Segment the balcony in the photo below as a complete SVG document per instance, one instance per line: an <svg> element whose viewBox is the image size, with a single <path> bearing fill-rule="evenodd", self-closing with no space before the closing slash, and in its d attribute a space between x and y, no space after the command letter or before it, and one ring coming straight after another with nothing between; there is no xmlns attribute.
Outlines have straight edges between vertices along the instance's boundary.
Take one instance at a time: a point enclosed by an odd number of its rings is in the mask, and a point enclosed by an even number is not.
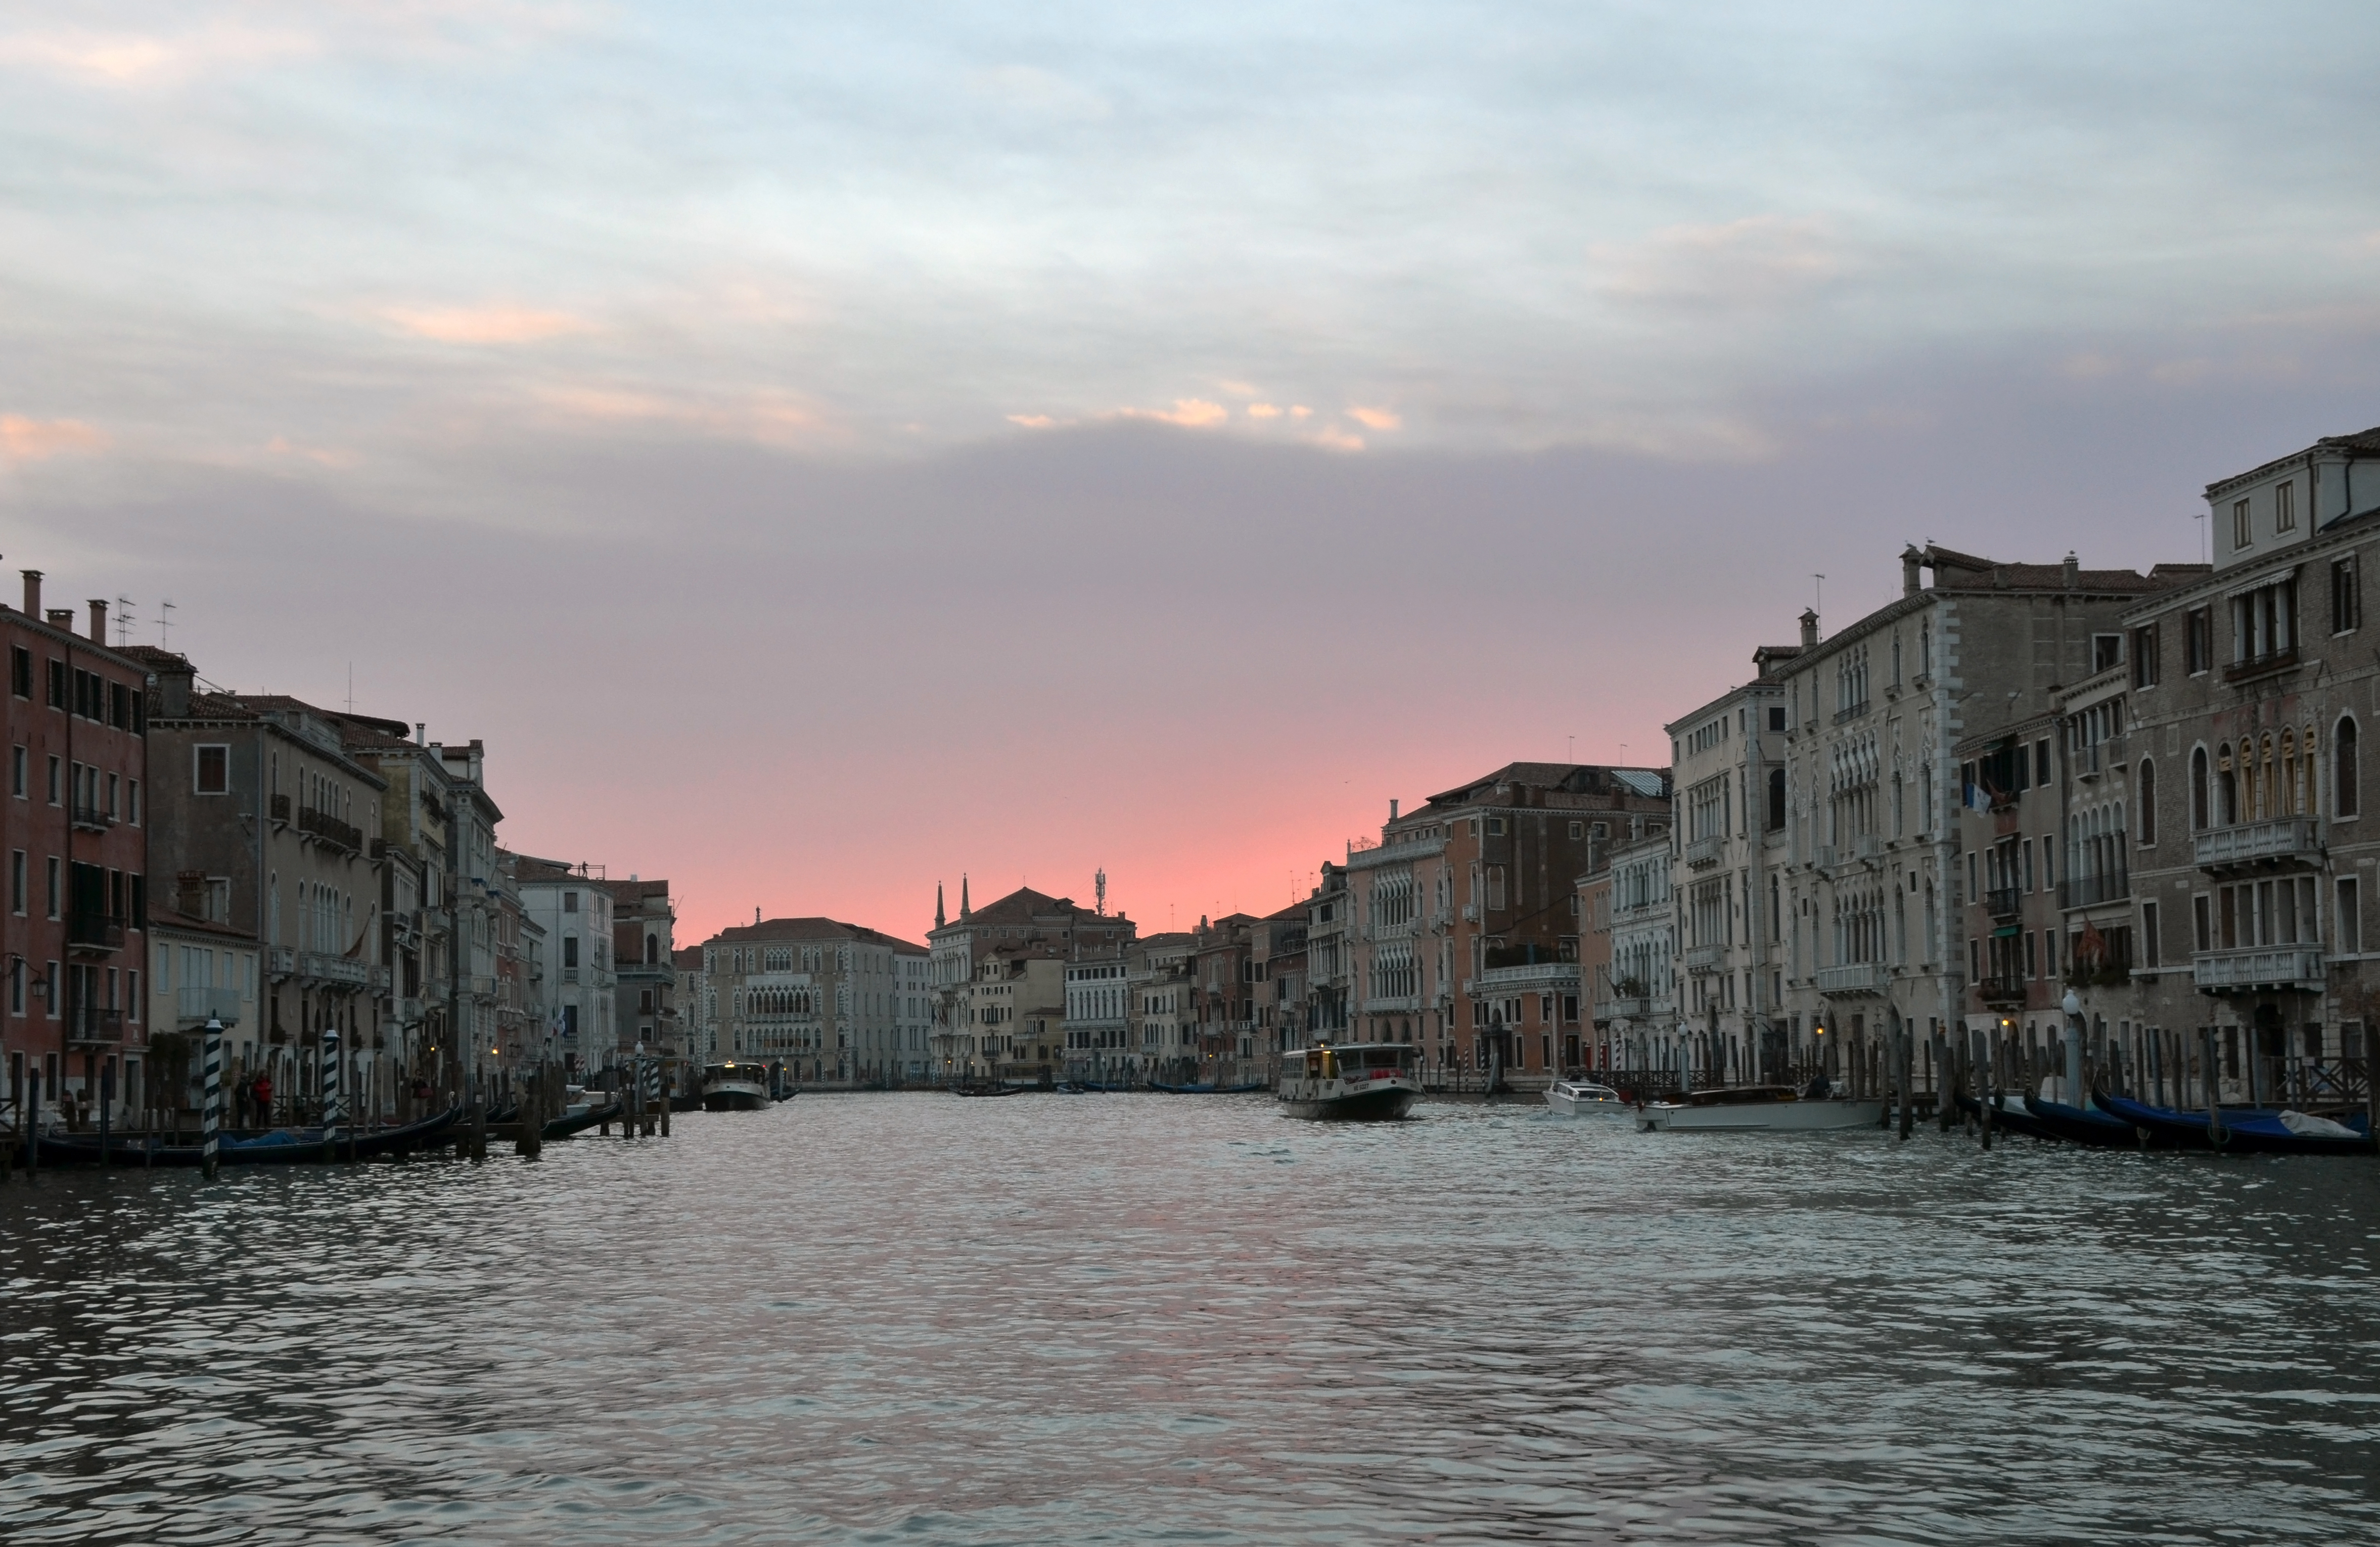
<svg viewBox="0 0 2380 1547"><path fill-rule="evenodd" d="M2119 871L2110 874L2092 875L2071 880L2060 885L2060 907L2069 909L2092 906L2130 898L2131 893L2128 872Z"/></svg>
<svg viewBox="0 0 2380 1547"><path fill-rule="evenodd" d="M75 830L103 834L116 825L116 817L105 809L94 803L76 800L71 807L71 823Z"/></svg>
<svg viewBox="0 0 2380 1547"><path fill-rule="evenodd" d="M358 829L322 810L302 808L298 810L296 824L300 831L334 847L344 848L351 854L360 852L363 846L362 835Z"/></svg>
<svg viewBox="0 0 2380 1547"><path fill-rule="evenodd" d="M2293 644L2286 649L2238 661L2227 666L2223 672L2227 683L2237 683L2291 669L2301 664L2301 654Z"/></svg>
<svg viewBox="0 0 2380 1547"><path fill-rule="evenodd" d="M1709 835L1692 840L1684 847L1683 855L1685 864L1691 869L1706 869L1718 863L1724 856L1726 838L1722 835Z"/></svg>
<svg viewBox="0 0 2380 1547"><path fill-rule="evenodd" d="M2294 817L2217 827L2196 834L2193 840L2194 862L2202 869L2218 871L2289 861L2310 863L2317 861L2323 849L2319 821L2311 817Z"/></svg>
<svg viewBox="0 0 2380 1547"><path fill-rule="evenodd" d="M237 1025L239 1019L240 1000L238 990L231 987L186 986L177 990L176 995L177 1023L183 1030L201 1028L211 1019L217 1019L225 1027Z"/></svg>
<svg viewBox="0 0 2380 1547"><path fill-rule="evenodd" d="M1998 1008L2020 1007L2026 1002L2027 991L2025 980L2012 975L1982 978L1974 984L1981 1002L1987 1006Z"/></svg>
<svg viewBox="0 0 2380 1547"><path fill-rule="evenodd" d="M2193 983L2200 991L2214 993L2286 990L2319 992L2325 985L2324 958L2320 948L2312 946L2288 946L2194 953L2192 958Z"/></svg>
<svg viewBox="0 0 2380 1547"><path fill-rule="evenodd" d="M1890 984L1892 974L1888 965L1877 963L1861 963L1820 968L1817 974L1817 986L1820 993L1828 997L1872 996L1883 994Z"/></svg>
<svg viewBox="0 0 2380 1547"><path fill-rule="evenodd" d="M1467 991L1482 996L1494 996L1516 993L1574 990L1579 981L1579 967L1575 961L1547 959L1533 962L1487 968L1467 985Z"/></svg>
<svg viewBox="0 0 2380 1547"><path fill-rule="evenodd" d="M297 954L297 976L329 985L360 989L370 987L371 973L370 965L358 959L322 952L304 952Z"/></svg>
<svg viewBox="0 0 2380 1547"><path fill-rule="evenodd" d="M1871 704L1870 700L1864 700L1840 710L1832 716L1832 724L1840 725L1866 715L1870 712Z"/></svg>
<svg viewBox="0 0 2380 1547"><path fill-rule="evenodd" d="M1653 1013L1653 1001L1649 994L1597 1001L1593 1005L1592 1018L1599 1024L1620 1020L1640 1021L1649 1019Z"/></svg>
<svg viewBox="0 0 2380 1547"><path fill-rule="evenodd" d="M295 974L297 954L292 948L273 946L264 951L265 969L269 976L278 979L285 979Z"/></svg>
<svg viewBox="0 0 2380 1547"><path fill-rule="evenodd" d="M269 798L269 814L272 821L285 824L290 821L292 812L292 798L283 794L275 794Z"/></svg>
<svg viewBox="0 0 2380 1547"><path fill-rule="evenodd" d="M401 1027L419 1024L423 1017L423 1000L415 996L399 996L389 1000L388 1017Z"/></svg>
<svg viewBox="0 0 2380 1547"><path fill-rule="evenodd" d="M2022 909L2022 893L2020 888L2003 887L1987 890L1985 895L1986 911L1995 920L2006 920L2019 917Z"/></svg>
<svg viewBox="0 0 2380 1547"><path fill-rule="evenodd" d="M67 944L71 953L89 954L119 951L125 944L125 924L122 919L77 910L70 914L67 922Z"/></svg>
<svg viewBox="0 0 2380 1547"><path fill-rule="evenodd" d="M64 1017L64 1040L68 1046L99 1047L119 1044L123 1041L124 1017L121 1010L69 1005Z"/></svg>
<svg viewBox="0 0 2380 1547"><path fill-rule="evenodd" d="M497 992L497 979L490 975L472 975L467 979L468 991L473 998L483 1000L493 1000Z"/></svg>
<svg viewBox="0 0 2380 1547"><path fill-rule="evenodd" d="M1687 947L1684 953L1684 962L1688 972L1699 974L1718 971L1724 962L1728 947L1723 945L1705 944Z"/></svg>

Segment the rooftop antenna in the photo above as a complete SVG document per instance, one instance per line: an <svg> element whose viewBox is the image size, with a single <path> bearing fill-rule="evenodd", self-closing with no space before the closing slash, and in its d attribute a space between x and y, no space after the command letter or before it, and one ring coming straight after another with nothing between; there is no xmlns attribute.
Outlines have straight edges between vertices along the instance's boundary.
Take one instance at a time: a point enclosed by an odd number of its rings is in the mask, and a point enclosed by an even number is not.
<svg viewBox="0 0 2380 1547"><path fill-rule="evenodd" d="M2202 562L2211 563L2211 523L2202 526ZM2194 511L2192 518L2194 522L2207 523L2211 511Z"/></svg>
<svg viewBox="0 0 2380 1547"><path fill-rule="evenodd" d="M134 621L131 611L132 604L128 598L119 595L115 600L115 621L117 633L117 645L120 650L128 645L130 630Z"/></svg>
<svg viewBox="0 0 2380 1547"><path fill-rule="evenodd" d="M176 609L176 604L169 600L161 601L160 630L160 649L170 649L168 634L171 625L170 613Z"/></svg>
<svg viewBox="0 0 2380 1547"><path fill-rule="evenodd" d="M1823 583L1826 577L1819 573L1814 573L1814 612L1823 618Z"/></svg>
<svg viewBox="0 0 2380 1547"><path fill-rule="evenodd" d="M348 714L352 715L354 712L353 676L353 665L351 660L347 666L347 688L346 701L346 708Z"/></svg>
<svg viewBox="0 0 2380 1547"><path fill-rule="evenodd" d="M1098 870L1095 876L1096 912L1099 916L1105 917L1105 901L1107 891L1107 880L1102 867Z"/></svg>

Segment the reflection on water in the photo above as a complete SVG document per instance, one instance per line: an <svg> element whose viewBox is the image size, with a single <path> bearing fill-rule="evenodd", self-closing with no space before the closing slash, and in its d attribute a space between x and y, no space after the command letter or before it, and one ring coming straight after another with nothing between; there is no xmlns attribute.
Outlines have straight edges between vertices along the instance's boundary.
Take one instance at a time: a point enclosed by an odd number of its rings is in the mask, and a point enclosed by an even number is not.
<svg viewBox="0 0 2380 1547"><path fill-rule="evenodd" d="M573 1139L544 1160L230 1172L212 1188L187 1174L49 1175L0 1195L0 1541L58 1541L940 1542L1511 1541L2339 1541L2380 1539L2379 1178L2370 1163L2127 1155L1869 1134L1779 1138L1647 1135L1527 1109L1433 1104L1405 1126L1340 1128L1284 1121L1263 1098L1028 1097L996 1102L911 1096L804 1097L769 1113L683 1115L671 1140Z"/></svg>

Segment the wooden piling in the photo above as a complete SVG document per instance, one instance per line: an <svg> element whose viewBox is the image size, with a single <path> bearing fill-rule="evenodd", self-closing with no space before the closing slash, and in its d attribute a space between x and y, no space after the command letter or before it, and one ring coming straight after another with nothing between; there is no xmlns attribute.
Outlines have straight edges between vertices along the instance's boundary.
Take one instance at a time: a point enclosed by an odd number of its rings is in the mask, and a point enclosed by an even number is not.
<svg viewBox="0 0 2380 1547"><path fill-rule="evenodd" d="M1991 1066L1978 1092L1981 1105L1980 1138L1981 1148L1988 1152L1992 1146L1996 1112L1998 1100L1998 1077L2002 1055L2001 1036L1996 1026L1989 1033L1988 1054Z"/></svg>

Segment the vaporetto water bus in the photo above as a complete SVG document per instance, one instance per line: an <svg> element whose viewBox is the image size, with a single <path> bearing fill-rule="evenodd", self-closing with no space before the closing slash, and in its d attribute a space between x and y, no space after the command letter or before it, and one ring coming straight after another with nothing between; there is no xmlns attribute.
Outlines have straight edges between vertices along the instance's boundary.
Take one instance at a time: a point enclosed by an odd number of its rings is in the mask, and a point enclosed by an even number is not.
<svg viewBox="0 0 2380 1547"><path fill-rule="evenodd" d="M767 1081L765 1065L728 1062L705 1067L701 1100L705 1111L763 1110L771 1105L771 1094Z"/></svg>
<svg viewBox="0 0 2380 1547"><path fill-rule="evenodd" d="M1326 1043L1286 1055L1278 1097L1291 1116L1347 1121L1392 1120L1405 1116L1423 1093L1414 1069L1415 1047L1405 1043L1355 1043L1334 1047Z"/></svg>

